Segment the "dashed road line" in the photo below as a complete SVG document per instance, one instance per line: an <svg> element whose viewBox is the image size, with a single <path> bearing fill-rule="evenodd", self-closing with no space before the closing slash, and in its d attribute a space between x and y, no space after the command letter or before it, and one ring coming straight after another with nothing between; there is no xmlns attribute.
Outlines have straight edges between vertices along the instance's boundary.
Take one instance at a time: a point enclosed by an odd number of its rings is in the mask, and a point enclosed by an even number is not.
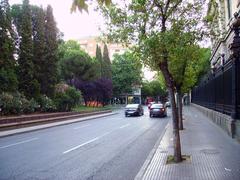
<svg viewBox="0 0 240 180"><path fill-rule="evenodd" d="M128 124L126 124L117 128L114 129L101 135L90 140L86 142L76 146L70 149L63 152L63 154L66 154L75 150L79 149L79 148L91 143L97 140L98 140L103 137L110 134L111 133L119 129L122 129L126 127L130 126L129 122ZM81 127L83 127L82 125Z"/></svg>
<svg viewBox="0 0 240 180"><path fill-rule="evenodd" d="M2 149L14 146L21 144L22 144L34 141L40 139L38 138L34 138L30 139L22 141L15 143L3 146L0 147L0 149Z"/></svg>
<svg viewBox="0 0 240 180"><path fill-rule="evenodd" d="M72 148L68 150L63 152L63 154L65 154L75 150L83 146L91 143L99 139L99 137L97 137L95 138L90 140L86 142Z"/></svg>
<svg viewBox="0 0 240 180"><path fill-rule="evenodd" d="M130 126L129 122L128 124L124 125L118 128L120 128L120 129Z"/></svg>

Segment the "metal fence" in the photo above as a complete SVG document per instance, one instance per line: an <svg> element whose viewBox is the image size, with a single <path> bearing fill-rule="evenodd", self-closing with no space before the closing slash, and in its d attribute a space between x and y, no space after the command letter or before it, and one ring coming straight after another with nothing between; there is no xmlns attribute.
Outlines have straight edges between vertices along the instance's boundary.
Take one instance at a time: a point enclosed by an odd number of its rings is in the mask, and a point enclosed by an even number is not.
<svg viewBox="0 0 240 180"><path fill-rule="evenodd" d="M214 72L209 73L199 85L192 90L192 102L194 103L219 112L230 115L234 118L239 118L240 116L240 66L239 59L234 59L230 59L224 64L220 67Z"/></svg>

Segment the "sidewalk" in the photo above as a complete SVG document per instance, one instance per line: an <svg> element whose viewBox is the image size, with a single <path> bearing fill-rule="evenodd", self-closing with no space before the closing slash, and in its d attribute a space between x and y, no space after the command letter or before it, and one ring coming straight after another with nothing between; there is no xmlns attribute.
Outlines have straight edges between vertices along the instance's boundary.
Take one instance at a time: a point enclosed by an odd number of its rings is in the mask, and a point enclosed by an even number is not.
<svg viewBox="0 0 240 180"><path fill-rule="evenodd" d="M224 131L214 124L205 116L193 107L189 107L184 107L184 126L185 130L181 131L181 139L182 155L191 155L191 160L188 162L184 162L177 164L170 164L166 165L166 160L168 155L173 155L172 132L172 123L171 121L159 145L154 149L152 155L149 156L135 179L136 180L142 179L143 180L188 180L240 180L240 144L228 136Z"/></svg>

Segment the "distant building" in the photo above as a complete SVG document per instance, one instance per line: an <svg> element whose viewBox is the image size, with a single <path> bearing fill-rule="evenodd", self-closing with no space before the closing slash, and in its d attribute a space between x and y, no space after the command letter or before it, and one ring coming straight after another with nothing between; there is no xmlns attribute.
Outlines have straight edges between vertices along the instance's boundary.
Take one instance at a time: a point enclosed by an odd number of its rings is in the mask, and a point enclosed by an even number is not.
<svg viewBox="0 0 240 180"><path fill-rule="evenodd" d="M96 47L98 44L101 48L101 49L103 53L104 43L98 38L100 37L86 37L77 40L79 43L82 49L86 51L90 56L94 57L96 54ZM108 43L107 45L109 53L110 60L112 60L114 54L121 54L125 52L127 48L123 47L122 45L113 43Z"/></svg>

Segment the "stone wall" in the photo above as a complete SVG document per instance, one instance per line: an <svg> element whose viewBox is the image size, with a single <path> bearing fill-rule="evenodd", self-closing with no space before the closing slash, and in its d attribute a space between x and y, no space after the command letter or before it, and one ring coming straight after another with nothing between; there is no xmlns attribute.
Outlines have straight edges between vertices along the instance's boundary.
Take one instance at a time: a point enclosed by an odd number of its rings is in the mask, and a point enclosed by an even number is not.
<svg viewBox="0 0 240 180"><path fill-rule="evenodd" d="M229 116L213 110L206 108L202 106L196 105L198 104L191 103L191 105L198 109L200 111L208 117L216 124L222 128L227 134L233 138L234 138L240 142L240 120L235 120L233 119Z"/></svg>

